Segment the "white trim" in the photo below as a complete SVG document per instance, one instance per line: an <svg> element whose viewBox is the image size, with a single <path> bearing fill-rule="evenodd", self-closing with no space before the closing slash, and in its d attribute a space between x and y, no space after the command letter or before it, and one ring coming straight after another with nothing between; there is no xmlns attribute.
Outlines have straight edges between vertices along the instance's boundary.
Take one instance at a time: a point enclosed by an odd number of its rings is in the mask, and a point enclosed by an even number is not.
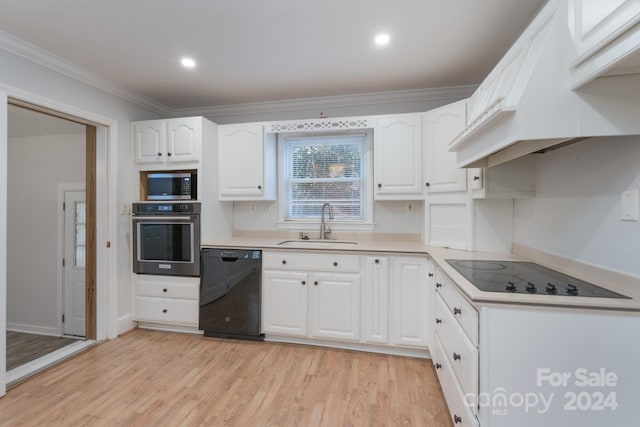
<svg viewBox="0 0 640 427"><path fill-rule="evenodd" d="M120 335L133 329L137 326L137 322L133 321L133 315L134 314L130 313L123 316L119 317L117 327L117 334Z"/></svg>
<svg viewBox="0 0 640 427"><path fill-rule="evenodd" d="M63 205L65 198L65 192L70 191L86 191L85 183L59 183L57 187L57 215L58 219L57 224L57 260L62 260L64 257L64 244L65 238L64 233L65 229L64 225L65 217L65 213L63 209ZM64 331L64 326L62 320L62 316L64 312L64 268L61 262L57 262L57 267L57 326L58 336L62 335Z"/></svg>
<svg viewBox="0 0 640 427"><path fill-rule="evenodd" d="M0 87L0 397L6 395L6 325L7 291L7 184L7 165L8 133L7 116L8 112L7 95Z"/></svg>
<svg viewBox="0 0 640 427"><path fill-rule="evenodd" d="M334 132L301 133L293 132L277 133L277 151L278 163L277 178L278 194L287 195L287 189L284 181L286 149L286 138L291 137L313 138L317 135L319 137L328 135L335 136L342 135L365 134L363 167L365 167L362 180L364 195L363 205L364 213L364 219L351 221L332 221L328 224L332 230L365 231L371 231L375 230L373 189L372 182L374 169L373 160L373 128L353 130L338 130ZM307 219L293 220L285 220L286 204L286 197L282 196L278 200L278 220L275 224L277 228L282 229L306 230L319 229L320 221Z"/></svg>
<svg viewBox="0 0 640 427"><path fill-rule="evenodd" d="M96 209L98 230L96 238L97 254L97 317L96 337L98 341L117 337L117 319L113 314L117 312L117 266L114 261L115 251L106 249L106 242L111 241L113 247L118 248L117 218L117 167L118 121L113 119L17 88L4 84L0 84L0 162L1 170L6 171L7 126L6 122L8 98L42 107L55 112L77 117L97 126L97 204ZM6 273L0 277L0 360L6 362ZM0 271L6 271L6 196L0 200ZM0 395L4 393L5 381L5 363L0 364ZM6 172L0 174L0 194L6 195Z"/></svg>
<svg viewBox="0 0 640 427"><path fill-rule="evenodd" d="M181 108L173 109L174 116L188 116L197 115L213 117L231 116L235 115L293 111L325 109L331 108L411 102L430 101L448 101L453 102L470 97L476 89L478 85L463 85L437 88L375 92L359 94L331 96L302 98L284 100L235 104L217 106Z"/></svg>
<svg viewBox="0 0 640 427"><path fill-rule="evenodd" d="M18 323L8 322L5 330L16 332L59 337L62 335L58 328L41 326L37 325L33 325Z"/></svg>
<svg viewBox="0 0 640 427"><path fill-rule="evenodd" d="M141 95L77 65L23 40L11 34L4 31L0 31L0 48L28 60L46 67L122 99L157 113L167 115L171 115L171 108L152 99Z"/></svg>
<svg viewBox="0 0 640 427"><path fill-rule="evenodd" d="M80 340L35 360L15 368L6 373L6 384L10 386L23 380L28 377L36 374L61 361L81 352L94 345L97 341L89 340Z"/></svg>
<svg viewBox="0 0 640 427"><path fill-rule="evenodd" d="M357 342L352 343L330 340L320 340L309 338L284 336L267 334L264 341L271 342L288 343L308 345L360 351L382 354L396 355L420 358L431 359L431 354L427 348L423 349L393 346L389 346L378 344L373 344Z"/></svg>

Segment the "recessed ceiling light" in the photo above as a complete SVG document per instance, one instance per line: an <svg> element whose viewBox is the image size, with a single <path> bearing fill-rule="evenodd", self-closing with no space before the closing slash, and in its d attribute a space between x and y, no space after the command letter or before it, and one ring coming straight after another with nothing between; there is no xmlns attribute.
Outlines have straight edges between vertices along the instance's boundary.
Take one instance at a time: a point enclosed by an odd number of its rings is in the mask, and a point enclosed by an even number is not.
<svg viewBox="0 0 640 427"><path fill-rule="evenodd" d="M194 60L190 58L182 58L181 60L181 64L186 68L194 68L196 64Z"/></svg>
<svg viewBox="0 0 640 427"><path fill-rule="evenodd" d="M376 45L383 46L388 44L390 40L390 38L389 34L385 33L381 33L376 36L374 40Z"/></svg>

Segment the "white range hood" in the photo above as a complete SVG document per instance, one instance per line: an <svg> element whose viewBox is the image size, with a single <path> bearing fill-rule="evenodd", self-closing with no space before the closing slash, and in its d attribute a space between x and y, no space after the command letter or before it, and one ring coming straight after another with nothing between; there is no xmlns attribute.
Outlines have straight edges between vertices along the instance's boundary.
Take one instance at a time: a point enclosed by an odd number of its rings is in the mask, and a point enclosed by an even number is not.
<svg viewBox="0 0 640 427"><path fill-rule="evenodd" d="M457 152L457 166L462 167L491 167L531 153L549 150L590 137L640 134L640 74L606 76L606 71L575 89L575 34L570 24L575 17L575 4L581 0L550 0L539 14L467 102L467 128L449 144L449 150Z"/></svg>

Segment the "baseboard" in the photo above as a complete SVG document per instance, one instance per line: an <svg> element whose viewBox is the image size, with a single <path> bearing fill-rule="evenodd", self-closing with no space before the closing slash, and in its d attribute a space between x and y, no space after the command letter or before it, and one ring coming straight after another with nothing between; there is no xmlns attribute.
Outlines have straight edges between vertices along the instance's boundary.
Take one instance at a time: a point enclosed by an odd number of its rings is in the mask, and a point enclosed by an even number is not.
<svg viewBox="0 0 640 427"><path fill-rule="evenodd" d="M39 335L56 336L61 336L63 333L56 328L36 325L31 325L11 322L7 322L7 326L6 328L8 331L37 334Z"/></svg>
<svg viewBox="0 0 640 427"><path fill-rule="evenodd" d="M128 314L118 318L117 332L119 336L120 335L125 333L136 328L137 324L133 319L133 314Z"/></svg>
<svg viewBox="0 0 640 427"><path fill-rule="evenodd" d="M403 356L420 358L431 359L431 355L428 349L422 349L380 345L363 343L352 343L330 340L320 340L265 334L265 341L308 345L326 347L383 354Z"/></svg>

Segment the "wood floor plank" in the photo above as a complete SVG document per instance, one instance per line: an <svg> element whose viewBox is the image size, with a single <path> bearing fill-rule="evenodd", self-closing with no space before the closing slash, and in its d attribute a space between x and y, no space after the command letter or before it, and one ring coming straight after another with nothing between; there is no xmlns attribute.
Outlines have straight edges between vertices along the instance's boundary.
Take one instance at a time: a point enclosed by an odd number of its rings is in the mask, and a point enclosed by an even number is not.
<svg viewBox="0 0 640 427"><path fill-rule="evenodd" d="M119 338L95 347L11 389L0 401L0 426L32 425L161 426L400 426L451 426L445 402L430 361L420 359L289 344L225 340L194 335L144 330L135 330Z"/></svg>

